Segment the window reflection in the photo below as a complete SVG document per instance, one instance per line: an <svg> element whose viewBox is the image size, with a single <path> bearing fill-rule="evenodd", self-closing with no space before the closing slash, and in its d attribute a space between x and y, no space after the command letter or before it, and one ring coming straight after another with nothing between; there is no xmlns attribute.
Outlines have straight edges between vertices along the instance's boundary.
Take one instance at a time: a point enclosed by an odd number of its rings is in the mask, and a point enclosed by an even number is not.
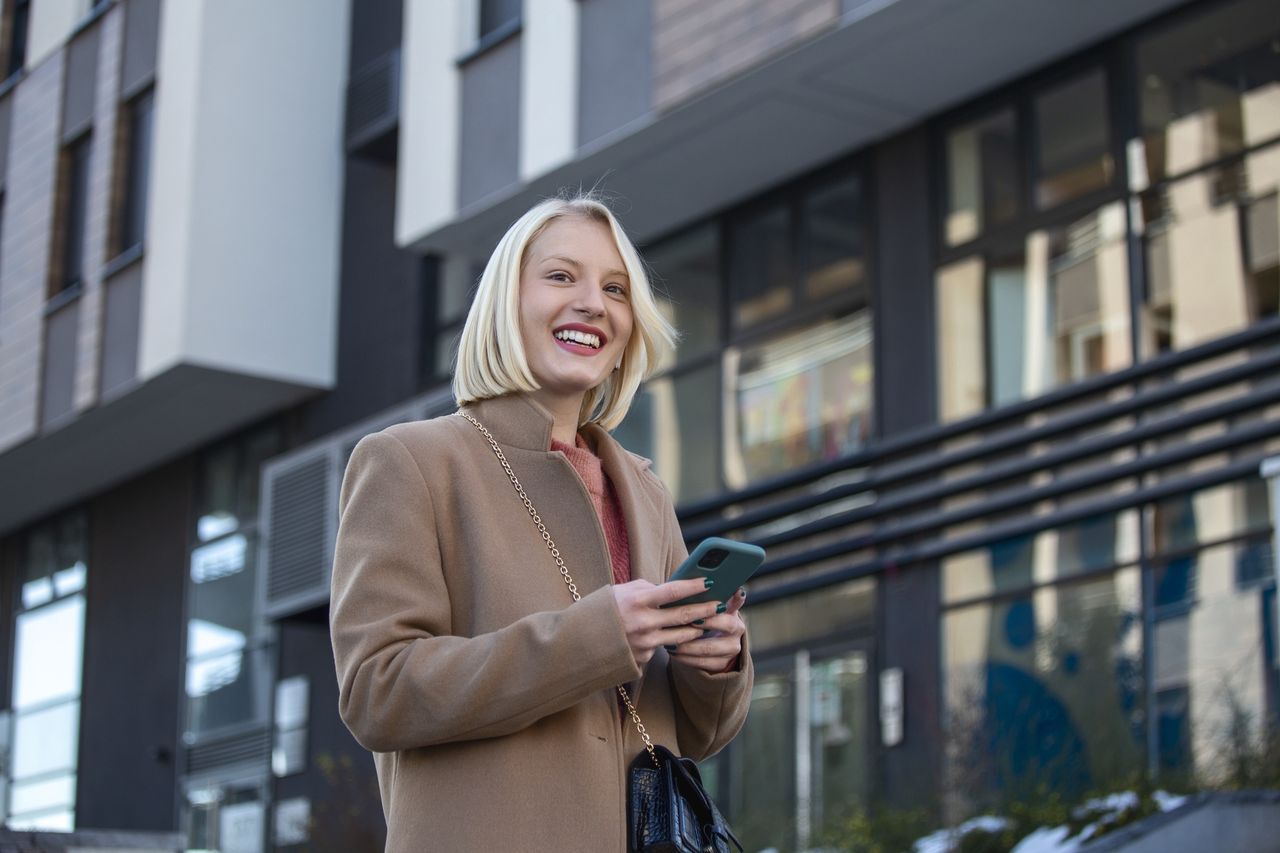
<svg viewBox="0 0 1280 853"><path fill-rule="evenodd" d="M1231 770L1226 761L1233 750L1259 742L1268 713L1268 679L1274 680L1276 671L1274 589L1241 581L1242 566L1262 549L1269 559L1271 546L1267 541L1224 543L1160 563L1155 572L1157 614L1154 637L1154 686L1157 693L1157 745L1161 773L1181 780L1222 781Z"/></svg>
<svg viewBox="0 0 1280 853"><path fill-rule="evenodd" d="M807 194L803 202L803 236L802 251L805 258L805 297L811 300L823 299L844 292L856 292L860 298L860 304L866 304L866 240L861 221L863 203L860 177L854 175Z"/></svg>
<svg viewBox="0 0 1280 853"><path fill-rule="evenodd" d="M950 788L960 796L981 799L984 793L1010 795L1031 794L1041 786L1072 796L1113 783L1123 783L1144 767L1143 679L1139 572L1131 567L1088 582L1042 588L1021 597L952 609L943 619L946 722Z"/></svg>
<svg viewBox="0 0 1280 853"><path fill-rule="evenodd" d="M210 636L211 643L221 644L220 650L204 658L191 657L187 665L187 736L189 740L202 734L237 724L256 721L266 722L269 697L269 663L264 649L236 650L237 639L231 632Z"/></svg>
<svg viewBox="0 0 1280 853"><path fill-rule="evenodd" d="M732 824L747 849L762 850L767 848L792 849L795 825L795 702L789 673L756 676L746 723L736 739L738 771L731 787L734 793L731 806Z"/></svg>
<svg viewBox="0 0 1280 853"><path fill-rule="evenodd" d="M781 315L793 306L792 280L791 231L792 218L787 204L776 204L739 222L732 229L730 284L734 327L741 329Z"/></svg>
<svg viewBox="0 0 1280 853"><path fill-rule="evenodd" d="M701 355L717 351L720 345L719 297L719 242L716 225L710 224L661 243L645 253L645 259L655 272L655 296L667 317L682 335L676 354L678 363L685 363Z"/></svg>
<svg viewBox="0 0 1280 853"><path fill-rule="evenodd" d="M949 556L942 561L943 600L948 603L1017 590L1135 561L1139 555L1137 510L1126 510L1119 513L1099 515L1056 528L1002 540L986 547Z"/></svg>
<svg viewBox="0 0 1280 853"><path fill-rule="evenodd" d="M1280 144L1246 156L1242 163L1194 174L1142 195L1141 208L1146 224L1145 245L1149 284L1144 313L1142 341L1144 356L1179 349L1229 334L1280 311L1280 217L1276 208L1280 185ZM1276 119L1280 126L1280 103Z"/></svg>
<svg viewBox="0 0 1280 853"><path fill-rule="evenodd" d="M1130 365L1128 266L1123 205L1116 201L1073 223L1031 232L1018 250L989 253L985 259L966 258L944 266L938 273L940 402L943 418L952 419L979 411L981 396L997 406L1040 394L1055 388ZM986 337L986 359L975 341L974 332Z"/></svg>
<svg viewBox="0 0 1280 853"><path fill-rule="evenodd" d="M761 344L725 351L725 400L735 424L727 433L725 452L726 479L731 487L740 488L753 480L843 455L861 447L871 435L874 400L871 315L866 309L847 316L784 334Z"/></svg>
<svg viewBox="0 0 1280 853"><path fill-rule="evenodd" d="M1137 48L1137 74L1143 135L1142 145L1147 175L1152 183L1182 173L1275 138L1280 131L1280 19L1271 0L1242 0L1210 7L1142 40ZM1147 183L1138 181L1139 190Z"/></svg>
<svg viewBox="0 0 1280 853"><path fill-rule="evenodd" d="M704 367L651 380L638 393L625 421L615 432L615 437L632 451L654 460L656 472L671 491L677 502L693 500L717 493L721 489L717 464L719 457L719 424L720 418L718 365L713 363Z"/></svg>
<svg viewBox="0 0 1280 853"><path fill-rule="evenodd" d="M945 233L947 246L956 246L976 238L987 226L1011 220L1018 212L1020 158L1017 145L1016 125L1012 109L1007 109L952 131L946 141L948 191Z"/></svg>
<svg viewBox="0 0 1280 853"><path fill-rule="evenodd" d="M226 784L195 788L188 792L184 820L189 849L243 853L257 853L263 849L265 838L265 809L262 792L255 784Z"/></svg>
<svg viewBox="0 0 1280 853"><path fill-rule="evenodd" d="M1099 69L1051 89L1038 96L1034 105L1036 128L1039 178L1036 187L1037 204L1042 209L1048 209L1060 203L1105 187L1112 182L1114 164L1110 149L1109 109L1106 94L1106 75Z"/></svg>

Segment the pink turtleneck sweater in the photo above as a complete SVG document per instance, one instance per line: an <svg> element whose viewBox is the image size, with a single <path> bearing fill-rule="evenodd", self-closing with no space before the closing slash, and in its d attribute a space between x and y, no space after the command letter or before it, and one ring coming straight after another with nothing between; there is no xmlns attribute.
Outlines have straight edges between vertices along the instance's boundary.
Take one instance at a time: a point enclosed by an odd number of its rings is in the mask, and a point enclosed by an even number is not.
<svg viewBox="0 0 1280 853"><path fill-rule="evenodd" d="M553 439L551 450L563 453L579 476L590 496L595 511L601 522L609 552L614 584L625 584L631 580L629 541L624 518L617 494L612 484L604 472L602 462L592 451L582 435L575 436L575 447Z"/></svg>

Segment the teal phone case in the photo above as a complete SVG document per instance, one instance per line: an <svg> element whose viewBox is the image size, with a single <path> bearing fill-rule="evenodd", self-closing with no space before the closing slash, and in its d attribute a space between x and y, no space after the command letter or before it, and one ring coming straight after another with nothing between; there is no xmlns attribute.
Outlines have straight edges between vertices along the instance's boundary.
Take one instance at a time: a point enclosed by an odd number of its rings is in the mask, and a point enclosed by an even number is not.
<svg viewBox="0 0 1280 853"><path fill-rule="evenodd" d="M711 537L702 541L668 580L681 580L700 577L714 579L714 586L702 593L664 607L676 606L684 604L716 601L724 603L752 576L764 561L765 551L758 546L718 537ZM717 565L706 565L707 562L716 562L717 552L728 552Z"/></svg>

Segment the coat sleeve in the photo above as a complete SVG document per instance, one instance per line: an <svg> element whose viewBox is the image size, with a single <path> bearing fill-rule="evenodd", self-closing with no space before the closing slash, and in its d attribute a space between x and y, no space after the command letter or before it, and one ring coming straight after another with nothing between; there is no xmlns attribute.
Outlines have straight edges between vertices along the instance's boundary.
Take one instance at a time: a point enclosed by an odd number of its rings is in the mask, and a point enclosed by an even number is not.
<svg viewBox="0 0 1280 853"><path fill-rule="evenodd" d="M719 752L737 735L746 720L754 678L754 669L745 632L741 652L736 669L724 673L712 674L671 659L667 666L675 704L675 719L681 754L696 760L702 760ZM688 555L669 494L663 487L668 504L668 562L666 574L669 578Z"/></svg>
<svg viewBox="0 0 1280 853"><path fill-rule="evenodd" d="M414 457L398 438L386 432L365 437L354 451L345 474L340 499L340 522L332 574L331 631L338 679L340 715L359 743L372 751L384 752L512 734L595 693L636 677L640 671L629 648L613 596L606 586L563 610L532 614L492 633L471 637L453 636L450 603L428 486Z"/></svg>

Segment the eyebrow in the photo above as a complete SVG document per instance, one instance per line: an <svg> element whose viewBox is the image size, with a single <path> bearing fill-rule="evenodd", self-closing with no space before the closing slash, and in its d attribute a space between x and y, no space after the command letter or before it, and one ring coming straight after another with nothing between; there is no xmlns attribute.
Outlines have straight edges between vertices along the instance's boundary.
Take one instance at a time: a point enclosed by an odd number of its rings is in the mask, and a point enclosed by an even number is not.
<svg viewBox="0 0 1280 853"><path fill-rule="evenodd" d="M573 266L579 269L582 269L582 264L578 261L567 256L559 255L553 255L543 259L544 263L551 261L559 261ZM605 273L606 277L621 277L629 280L628 274L623 270L618 270L607 270Z"/></svg>

